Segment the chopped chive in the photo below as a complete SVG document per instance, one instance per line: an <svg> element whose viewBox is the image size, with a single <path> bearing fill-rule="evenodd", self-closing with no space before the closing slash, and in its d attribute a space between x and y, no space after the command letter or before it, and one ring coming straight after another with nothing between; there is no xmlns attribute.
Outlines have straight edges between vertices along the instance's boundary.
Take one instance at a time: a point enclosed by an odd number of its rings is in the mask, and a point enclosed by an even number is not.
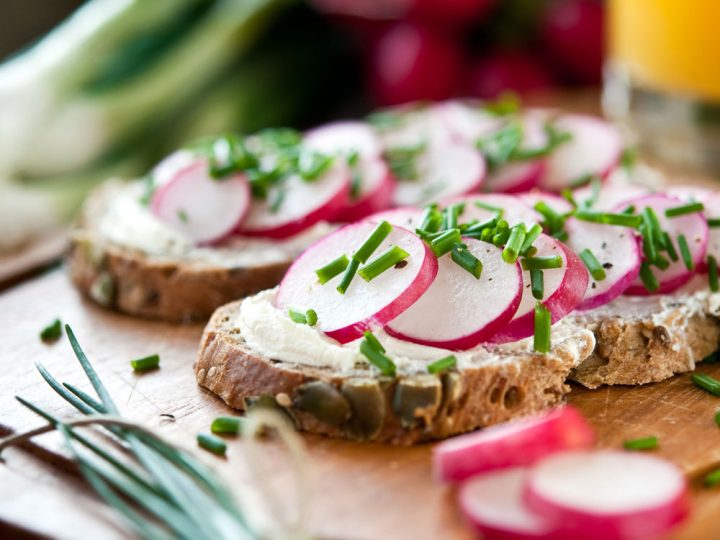
<svg viewBox="0 0 720 540"><path fill-rule="evenodd" d="M646 289L650 292L655 292L659 288L659 284L657 280L652 271L648 262L642 262L641 267L639 275L642 282Z"/></svg>
<svg viewBox="0 0 720 540"><path fill-rule="evenodd" d="M642 217L635 215L629 215L621 213L605 213L584 209L577 211L574 215L574 217L582 221L592 222L601 224L623 226L637 229L642 221Z"/></svg>
<svg viewBox="0 0 720 540"><path fill-rule="evenodd" d="M438 374L449 370L455 367L457 363L457 359L453 354L448 356L434 361L427 365L427 371L432 374Z"/></svg>
<svg viewBox="0 0 720 540"><path fill-rule="evenodd" d="M409 253L397 246L392 246L380 255L358 270L358 275L363 279L368 282L374 279L393 266L409 257Z"/></svg>
<svg viewBox="0 0 720 540"><path fill-rule="evenodd" d="M720 227L720 218L708 218L707 221L708 227L712 228L716 228Z"/></svg>
<svg viewBox="0 0 720 540"><path fill-rule="evenodd" d="M465 207L464 203L456 203L446 208L444 212L446 216L446 228L450 229L457 228L458 224L458 220L459 216L463 213Z"/></svg>
<svg viewBox="0 0 720 540"><path fill-rule="evenodd" d="M344 273L340 283L337 287L337 291L341 294L345 294L360 265L360 261L354 258L352 258Z"/></svg>
<svg viewBox="0 0 720 540"><path fill-rule="evenodd" d="M591 250L586 248L582 250L579 254L580 257L583 262L595 281L603 281L606 277L606 272Z"/></svg>
<svg viewBox="0 0 720 540"><path fill-rule="evenodd" d="M159 368L160 358L158 354L154 354L149 356L137 359L131 360L130 363L133 370L137 372L141 372Z"/></svg>
<svg viewBox="0 0 720 540"><path fill-rule="evenodd" d="M227 448L225 441L215 435L209 434L201 433L197 435L197 442L199 446L210 452L221 456L225 456Z"/></svg>
<svg viewBox="0 0 720 540"><path fill-rule="evenodd" d="M549 310L539 302L536 302L534 313L534 337L533 346L535 352L545 353L549 352L551 345L551 315Z"/></svg>
<svg viewBox="0 0 720 540"><path fill-rule="evenodd" d="M490 211L495 212L501 217L504 213L504 209L500 207L489 204L482 201L476 200L474 203L476 207Z"/></svg>
<svg viewBox="0 0 720 540"><path fill-rule="evenodd" d="M534 205L534 209L544 217L546 226L551 234L560 230L561 230L564 224L564 218L552 208L544 201L540 200Z"/></svg>
<svg viewBox="0 0 720 540"><path fill-rule="evenodd" d="M656 213L652 207L646 207L643 209L642 216L644 221L648 227L648 230L652 238L653 244L658 248L663 247L664 243L663 231Z"/></svg>
<svg viewBox="0 0 720 540"><path fill-rule="evenodd" d="M650 436L648 437L640 438L628 440L624 441L623 447L628 450L649 450L658 448L659 444L658 437L654 436Z"/></svg>
<svg viewBox="0 0 720 540"><path fill-rule="evenodd" d="M472 275L477 279L479 279L482 273L483 267L482 262L465 248L458 244L452 246L451 253L451 257L454 262Z"/></svg>
<svg viewBox="0 0 720 540"><path fill-rule="evenodd" d="M663 232L664 239L664 243L665 249L673 263L679 260L679 258L676 250L675 249L674 245L670 236L667 232Z"/></svg>
<svg viewBox="0 0 720 540"><path fill-rule="evenodd" d="M301 312L291 308L288 311L288 315L291 320L296 323L301 324L307 324L307 319L305 314Z"/></svg>
<svg viewBox="0 0 720 540"><path fill-rule="evenodd" d="M691 377L692 382L697 386L716 396L720 396L720 381L708 375L704 374L693 374Z"/></svg>
<svg viewBox="0 0 720 540"><path fill-rule="evenodd" d="M671 208L665 209L665 216L668 218L672 218L694 213L700 212L704 211L704 204L697 202L693 202L687 204Z"/></svg>
<svg viewBox="0 0 720 540"><path fill-rule="evenodd" d="M628 206L620 212L623 214L634 214L636 209L635 205L628 205Z"/></svg>
<svg viewBox="0 0 720 540"><path fill-rule="evenodd" d="M344 254L330 262L324 266L315 270L317 276L320 284L324 284L344 271L347 267L349 263L349 258Z"/></svg>
<svg viewBox="0 0 720 540"><path fill-rule="evenodd" d="M718 275L718 266L716 258L712 255L707 256L707 262L709 282L709 287L712 292L718 292L720 289Z"/></svg>
<svg viewBox="0 0 720 540"><path fill-rule="evenodd" d="M524 224L520 224L512 227L509 237L502 253L502 257L505 262L510 264L515 263L523 247L526 235L526 229Z"/></svg>
<svg viewBox="0 0 720 540"><path fill-rule="evenodd" d="M219 416L214 419L211 425L211 429L212 433L221 434L239 434L241 430L242 418L235 416Z"/></svg>
<svg viewBox="0 0 720 540"><path fill-rule="evenodd" d="M360 351L368 360L372 364L379 369L382 374L388 376L395 376L396 372L396 366L387 356L370 344L370 342L365 339L360 343Z"/></svg>
<svg viewBox="0 0 720 540"><path fill-rule="evenodd" d="M353 255L353 258L364 264L380 245L385 238L389 235L393 228L391 224L386 221L382 221Z"/></svg>
<svg viewBox="0 0 720 540"><path fill-rule="evenodd" d="M54 321L44 328L40 332L39 336L42 341L47 343L57 341L61 337L62 333L62 325L60 319L55 319Z"/></svg>
<svg viewBox="0 0 720 540"><path fill-rule="evenodd" d="M363 334L365 339L367 340L372 347L381 352L386 352L386 349L384 347L374 334L370 331L365 331Z"/></svg>
<svg viewBox="0 0 720 540"><path fill-rule="evenodd" d="M569 188L566 188L561 191L561 196L567 201L574 207L577 208L578 204L574 198L573 193Z"/></svg>
<svg viewBox="0 0 720 540"><path fill-rule="evenodd" d="M269 209L271 213L277 213L280 209L285 198L286 193L284 189L279 188L272 191L271 194L269 204Z"/></svg>
<svg viewBox="0 0 720 540"><path fill-rule="evenodd" d="M315 326L316 323L317 325L318 318L317 313L316 311L312 309L308 309L305 315L308 327L309 326Z"/></svg>
<svg viewBox="0 0 720 540"><path fill-rule="evenodd" d="M691 271L694 270L695 266L686 238L683 234L679 234L677 238L678 245L680 252L682 258L686 268Z"/></svg>
<svg viewBox="0 0 720 540"><path fill-rule="evenodd" d="M718 484L720 484L720 469L716 469L705 476L704 483L706 487L713 487Z"/></svg>
<svg viewBox="0 0 720 540"><path fill-rule="evenodd" d="M496 246L500 247L506 244L509 238L510 234L510 230L505 229L501 231L494 235L492 239L492 243Z"/></svg>
<svg viewBox="0 0 720 540"><path fill-rule="evenodd" d="M660 270L666 270L670 265L670 261L662 255L658 254L655 259L654 261L654 265Z"/></svg>
<svg viewBox="0 0 720 540"><path fill-rule="evenodd" d="M538 250L535 246L530 246L523 254L524 256L529 258L533 257L537 254Z"/></svg>
<svg viewBox="0 0 720 540"><path fill-rule="evenodd" d="M180 222L184 223L188 223L189 221L189 217L186 211L180 208L177 212L177 216Z"/></svg>
<svg viewBox="0 0 720 540"><path fill-rule="evenodd" d="M483 222L473 224L464 229L463 235L474 238L480 238L483 231L490 229L494 229L497 225L497 218L491 218Z"/></svg>
<svg viewBox="0 0 720 540"><path fill-rule="evenodd" d="M568 240L569 236L567 232L563 230L561 230L552 234L552 237L561 241L561 242L565 242Z"/></svg>
<svg viewBox="0 0 720 540"><path fill-rule="evenodd" d="M562 267L563 260L561 256L558 255L554 256L528 257L522 259L521 263L523 270L546 269L553 269Z"/></svg>
<svg viewBox="0 0 720 540"><path fill-rule="evenodd" d="M714 417L715 424L719 427L720 427L720 409L718 409L715 414Z"/></svg>
<svg viewBox="0 0 720 540"><path fill-rule="evenodd" d="M538 269L530 270L531 286L531 291L534 298L538 300L542 300L544 295L544 279L542 270Z"/></svg>
<svg viewBox="0 0 720 540"><path fill-rule="evenodd" d="M501 231L506 230L510 229L509 224L506 220L498 218L497 227L497 229Z"/></svg>
<svg viewBox="0 0 720 540"><path fill-rule="evenodd" d="M461 237L459 229L449 229L431 240L430 245L431 249L436 256L436 257L440 257L451 250L452 246L461 242Z"/></svg>
<svg viewBox="0 0 720 540"><path fill-rule="evenodd" d="M437 232L440 227L442 219L441 213L438 210L436 204L425 206L418 229L427 232Z"/></svg>

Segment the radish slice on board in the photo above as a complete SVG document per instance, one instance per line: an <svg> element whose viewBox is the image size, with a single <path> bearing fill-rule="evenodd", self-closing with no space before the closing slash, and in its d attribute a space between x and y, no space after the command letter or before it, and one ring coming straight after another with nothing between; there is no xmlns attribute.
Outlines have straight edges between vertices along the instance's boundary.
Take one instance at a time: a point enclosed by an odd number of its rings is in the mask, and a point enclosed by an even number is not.
<svg viewBox="0 0 720 540"><path fill-rule="evenodd" d="M274 211L270 199L255 200L247 217L238 232L243 235L276 238L287 238L321 221L333 221L347 204L350 188L350 172L345 163L337 160L318 180L306 181L296 174L291 176L280 186L284 193L278 208Z"/></svg>
<svg viewBox="0 0 720 540"><path fill-rule="evenodd" d="M442 481L461 481L474 475L495 469L529 465L543 457L562 450L585 449L593 446L595 439L594 432L583 416L575 409L569 406L563 406L540 415L487 428L477 432L459 436L442 442L433 448L433 469L435 477Z"/></svg>
<svg viewBox="0 0 720 540"><path fill-rule="evenodd" d="M652 208L657 216L662 230L668 233L679 256L678 235L685 235L695 269L701 267L705 260L708 237L708 228L706 220L702 213L694 213L672 218L666 217L665 213L667 209L683 205L685 201L662 194L653 194L624 202L621 206L634 205L638 214L646 207ZM653 294L663 294L672 292L688 282L692 277L695 271L687 268L681 256L676 261L672 262L665 251L661 253L669 260L669 265L664 271L651 265L651 270L659 284L659 288ZM651 294L638 277L626 291L626 294L637 295L644 295Z"/></svg>
<svg viewBox="0 0 720 540"><path fill-rule="evenodd" d="M521 271L518 263L508 264L501 259L502 249L491 244L472 239L464 239L469 251L483 263L482 275L478 279L454 262L449 253L438 260L438 273L434 282L415 304L390 322L386 327L387 332L397 338L426 345L451 349L464 350L471 348L490 337L509 321L517 309L522 293L522 282Z"/></svg>
<svg viewBox="0 0 720 540"><path fill-rule="evenodd" d="M198 244L210 243L221 239L236 229L247 215L251 200L249 186L245 176L241 174L218 180L210 177L207 162L201 158L188 165L179 169L156 190L150 204L151 211L159 218Z"/></svg>
<svg viewBox="0 0 720 540"><path fill-rule="evenodd" d="M388 167L381 158L381 146L377 135L366 123L349 121L332 123L310 131L306 134L303 143L308 147L324 154L335 155L347 160L352 153L357 153L357 163L350 165L352 176L350 199L346 206L338 212L338 220L346 222L355 221L375 212L381 211L391 205L394 188L394 183Z"/></svg>
<svg viewBox="0 0 720 540"><path fill-rule="evenodd" d="M625 292L628 288L637 278L639 274L642 255L634 230L624 227L588 222L571 218L565 222L565 229L568 234L567 245L578 254L588 248L602 266L605 273L605 278L601 280L596 280L590 275L589 283L582 302L577 308L582 310L595 308L610 302Z"/></svg>
<svg viewBox="0 0 720 540"><path fill-rule="evenodd" d="M375 223L366 220L344 227L311 246L291 266L280 285L276 301L277 307L285 311L291 308L303 311L314 309L318 317L317 328L343 344L361 337L364 331L381 327L402 313L417 301L430 286L438 272L437 259L423 241L414 234L400 227L395 227L375 251L370 260L392 246L398 246L409 253L406 266L391 268L369 282L356 275L344 295L335 290L342 278L342 273L324 284L319 284L315 271L344 254L350 257L353 251L360 247L376 227Z"/></svg>
<svg viewBox="0 0 720 540"><path fill-rule="evenodd" d="M563 259L562 268L543 270L544 294L542 304L550 311L552 323L557 322L576 308L582 300L588 285L589 278L588 273L582 261L573 251L560 242L542 233L533 244L538 250L535 257L559 255ZM499 344L516 341L534 335L534 308L537 300L532 296L530 276L530 271L523 271L523 295L521 303L513 319L491 338L490 342Z"/></svg>
<svg viewBox="0 0 720 540"><path fill-rule="evenodd" d="M169 155L162 160L152 169L151 174L154 186L158 187L162 186L174 178L181 170L186 168L198 160L198 157L192 152L188 150L179 150Z"/></svg>
<svg viewBox="0 0 720 540"><path fill-rule="evenodd" d="M571 133L572 138L555 149L547 158L547 168L539 185L544 189L558 192L573 185L588 175L605 178L618 163L622 154L622 137L614 126L598 118L581 115L564 115L555 120L554 125L558 131Z"/></svg>
<svg viewBox="0 0 720 540"><path fill-rule="evenodd" d="M399 226L409 230L413 231L420 225L423 213L423 210L415 207L402 207L376 213L368 216L364 219L376 223L386 221L393 225Z"/></svg>
<svg viewBox="0 0 720 540"><path fill-rule="evenodd" d="M562 528L567 533L563 538L581 538L585 540L624 540L658 538L664 535L687 515L689 503L686 480L681 472L673 463L645 454L606 450L602 451L576 451L562 452L545 458L528 471L524 498L529 508Z"/></svg>
<svg viewBox="0 0 720 540"><path fill-rule="evenodd" d="M458 492L459 505L466 518L470 521L485 540L557 540L557 532L553 524L542 516L529 510L523 499L524 486L528 473L525 468L515 467L477 476L463 483Z"/></svg>

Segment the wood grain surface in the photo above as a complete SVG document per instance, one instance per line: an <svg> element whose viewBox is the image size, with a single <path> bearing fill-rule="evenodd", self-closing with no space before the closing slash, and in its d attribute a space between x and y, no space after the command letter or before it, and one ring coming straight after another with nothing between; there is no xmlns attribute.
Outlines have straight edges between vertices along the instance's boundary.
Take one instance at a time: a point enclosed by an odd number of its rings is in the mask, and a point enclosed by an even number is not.
<svg viewBox="0 0 720 540"><path fill-rule="evenodd" d="M71 325L126 417L157 426L158 432L191 449L197 432L207 431L213 417L229 411L219 400L196 386L192 366L202 326L178 327L162 323L142 321L102 310L77 296L62 268L0 295L0 434L43 424L13 399L18 394L65 417L73 413L42 381L33 366L38 359L59 379L88 387L65 338L50 346L38 341L38 330L57 316ZM315 436L305 436L310 466L311 530L320 537L342 540L383 539L468 539L474 536L458 514L452 489L436 484L431 477L430 462L431 444L405 448L333 440ZM670 458L693 477L720 463L720 431L712 420L720 400L694 387L685 374L664 382L637 388L615 387L589 391L574 386L569 401L581 408L599 432L601 447L619 447L626 438L657 434L662 444L657 454ZM117 518L94 497L66 461L56 456L61 450L53 434L41 437L33 455L21 450L9 450L0 472L0 521L53 538L128 538ZM713 538L720 521L720 490L708 490L695 485L693 518L674 536L678 539L699 540ZM238 492L247 484L248 472L239 441L231 440L226 461L197 450ZM153 352L161 355L161 369L142 375L132 373L128 360ZM268 451L265 466L281 484L293 481L280 451ZM720 376L720 364L699 369ZM173 414L173 422L160 414Z"/></svg>

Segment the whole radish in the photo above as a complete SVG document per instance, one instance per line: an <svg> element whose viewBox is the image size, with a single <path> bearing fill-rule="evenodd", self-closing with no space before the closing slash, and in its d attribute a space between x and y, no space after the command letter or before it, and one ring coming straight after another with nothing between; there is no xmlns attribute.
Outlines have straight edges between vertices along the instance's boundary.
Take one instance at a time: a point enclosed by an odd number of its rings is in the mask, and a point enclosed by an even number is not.
<svg viewBox="0 0 720 540"><path fill-rule="evenodd" d="M526 94L548 89L553 86L552 78L538 60L527 53L517 50L507 50L488 53L478 58L472 63L467 76L467 91L469 95L491 100L506 91L514 91L520 94Z"/></svg>
<svg viewBox="0 0 720 540"><path fill-rule="evenodd" d="M496 5L496 0L410 0L407 14L408 18L420 20L429 24L446 26L450 28L463 28L483 21L491 14Z"/></svg>

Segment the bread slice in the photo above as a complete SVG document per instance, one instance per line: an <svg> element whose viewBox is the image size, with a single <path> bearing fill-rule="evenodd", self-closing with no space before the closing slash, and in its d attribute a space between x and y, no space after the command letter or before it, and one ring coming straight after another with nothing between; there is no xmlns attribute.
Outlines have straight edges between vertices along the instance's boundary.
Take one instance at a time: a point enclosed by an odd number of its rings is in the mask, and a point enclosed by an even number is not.
<svg viewBox="0 0 720 540"><path fill-rule="evenodd" d="M428 374L423 361L406 368L394 378L381 376L370 364L357 364L350 370L321 368L286 362L278 358L268 358L251 349L243 338L243 330L236 322L241 302L237 301L218 309L209 322L203 335L195 368L198 384L219 396L230 408L245 409L259 402L269 403L286 411L301 430L330 436L407 445L427 440L443 438L538 412L559 403L570 388L564 383L570 370L591 353L595 344L592 332L561 323L555 328L553 352L546 355L533 354L530 340L480 351L473 359L471 365L439 375Z"/></svg>
<svg viewBox="0 0 720 540"><path fill-rule="evenodd" d="M180 323L206 321L218 306L277 285L295 256L310 243L332 229L323 223L286 242L232 238L217 245L201 247L187 245L182 238L159 222L138 202L143 192L142 183L110 181L99 188L89 197L72 232L68 261L70 276L77 288L97 303L131 315Z"/></svg>

